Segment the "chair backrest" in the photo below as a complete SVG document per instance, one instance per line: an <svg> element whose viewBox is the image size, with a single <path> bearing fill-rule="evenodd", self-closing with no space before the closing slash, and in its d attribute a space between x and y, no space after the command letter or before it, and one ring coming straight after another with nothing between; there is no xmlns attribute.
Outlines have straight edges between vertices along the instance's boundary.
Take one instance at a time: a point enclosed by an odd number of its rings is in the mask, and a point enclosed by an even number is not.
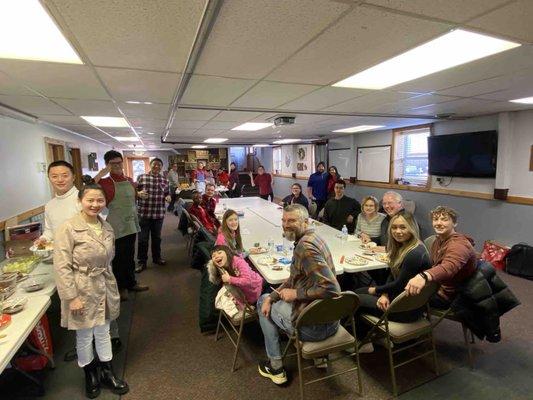
<svg viewBox="0 0 533 400"><path fill-rule="evenodd" d="M318 213L317 218L317 220L321 221L323 220L324 210L325 212L324 208Z"/></svg>
<svg viewBox="0 0 533 400"><path fill-rule="evenodd" d="M255 197L259 196L259 190L257 186L255 187L254 187L247 185L243 185L241 189L241 195L244 197Z"/></svg>
<svg viewBox="0 0 533 400"><path fill-rule="evenodd" d="M433 244L436 239L436 235L431 235L424 240L424 244L428 252L429 253Z"/></svg>
<svg viewBox="0 0 533 400"><path fill-rule="evenodd" d="M337 321L346 316L353 316L360 303L360 299L355 293L348 291L341 293L338 297L315 300L304 308L300 314L295 324L296 328L307 325L323 324Z"/></svg>
<svg viewBox="0 0 533 400"><path fill-rule="evenodd" d="M248 303L244 294L240 288L236 286L229 284L224 284L224 285L229 293L240 303L244 305L245 305L246 308L251 308L251 305Z"/></svg>
<svg viewBox="0 0 533 400"><path fill-rule="evenodd" d="M316 202L312 201L309 204L309 215L313 217L315 217L316 216L317 204Z"/></svg>
<svg viewBox="0 0 533 400"><path fill-rule="evenodd" d="M411 296L410 297L406 291L403 292L392 301L387 311L387 314L416 310L424 306L428 303L429 299L437 290L439 285L432 281L427 283L418 295Z"/></svg>
<svg viewBox="0 0 533 400"><path fill-rule="evenodd" d="M191 215L184 207L182 210L183 215L184 214L188 221L189 225L193 225L193 221L191 217Z"/></svg>

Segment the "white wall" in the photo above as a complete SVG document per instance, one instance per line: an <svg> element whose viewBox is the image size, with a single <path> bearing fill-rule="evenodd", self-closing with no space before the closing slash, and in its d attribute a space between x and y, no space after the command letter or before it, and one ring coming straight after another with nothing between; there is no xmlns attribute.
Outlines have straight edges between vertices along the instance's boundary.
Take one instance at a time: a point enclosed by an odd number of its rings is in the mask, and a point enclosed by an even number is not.
<svg viewBox="0 0 533 400"><path fill-rule="evenodd" d="M66 142L69 147L80 148L82 161L82 167L87 168L88 163L87 155L92 152L96 152L100 169L104 165L103 154L112 148L91 140L40 124L36 123L23 122L12 118L0 116L0 168L3 172L3 177L0 181L0 221L45 204L51 196L46 172L38 171L38 163L46 163L46 149L44 138L47 137Z"/></svg>
<svg viewBox="0 0 533 400"><path fill-rule="evenodd" d="M508 195L528 197L533 197L533 172L529 170L531 150L533 143L533 110L511 113L513 120L513 130L514 130L511 154L512 154L511 163L511 182Z"/></svg>

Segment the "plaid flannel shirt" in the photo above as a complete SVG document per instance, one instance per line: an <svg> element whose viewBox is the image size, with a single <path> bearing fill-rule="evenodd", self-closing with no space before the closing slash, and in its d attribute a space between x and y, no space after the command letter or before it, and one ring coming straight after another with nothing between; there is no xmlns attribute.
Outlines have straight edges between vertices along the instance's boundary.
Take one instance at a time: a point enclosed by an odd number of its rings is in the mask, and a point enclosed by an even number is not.
<svg viewBox="0 0 533 400"><path fill-rule="evenodd" d="M300 240L296 242L293 255L292 263L290 267L290 276L283 284L278 287L278 291L284 288L296 289L297 293L297 297L293 304L292 321L295 322L301 311L311 302L316 299L331 298L340 294L340 286L336 278L334 265L331 253L325 241L317 235L313 229L308 229ZM279 300L279 296L275 291L270 294L273 302Z"/></svg>
<svg viewBox="0 0 533 400"><path fill-rule="evenodd" d="M138 209L138 213L141 218L156 219L164 218L166 210L165 198L169 193L169 181L160 174L156 175L150 173L139 175L137 179L137 191L145 190L148 194L148 198L144 199L138 198L137 203Z"/></svg>

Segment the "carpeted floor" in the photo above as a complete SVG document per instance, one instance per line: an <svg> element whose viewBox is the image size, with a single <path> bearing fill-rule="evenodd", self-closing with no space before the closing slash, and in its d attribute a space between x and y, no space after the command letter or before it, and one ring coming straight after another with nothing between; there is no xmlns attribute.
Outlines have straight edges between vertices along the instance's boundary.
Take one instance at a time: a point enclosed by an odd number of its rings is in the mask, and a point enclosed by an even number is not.
<svg viewBox="0 0 533 400"><path fill-rule="evenodd" d="M258 324L247 325L237 372L230 371L233 348L226 337L215 343L214 335L201 335L198 326L198 292L200 272L190 268L181 234L176 231L177 218L167 213L163 235L163 254L169 263L163 267L149 265L149 269L138 276L139 281L150 286L150 291L142 293L122 304L120 323L121 336L126 348L114 357L117 370L122 371L125 362L124 375L132 390L123 399L131 400L206 399L242 399L265 400L298 398L298 384L295 378L296 364L293 359L288 365L291 381L284 387L278 387L257 373L257 360L264 357L263 338ZM460 325L445 320L436 331L436 338L441 375L435 378L429 361L419 360L399 370L398 383L401 390L408 390L399 397L403 400L444 399L524 400L533 398L533 381L530 374L533 369L533 322L532 318L533 282L503 274L500 274L523 303L502 318L503 340L497 344L483 342L474 344L475 368L472 372L466 365L467 356ZM83 399L83 375L74 363L65 363L61 361L65 351L73 346L73 338L66 331L54 328L57 368L45 373L46 399ZM374 354L361 355L364 399L392 399L386 352L378 346ZM307 387L306 399L359 399L354 391L356 384L355 375L346 375ZM14 394L0 384L0 398L14 398ZM118 398L105 390L100 398L111 399ZM313 368L308 372L317 378L322 373ZM342 361L340 366L347 365L348 361ZM19 397L24 399L35 398L30 396Z"/></svg>
<svg viewBox="0 0 533 400"><path fill-rule="evenodd" d="M247 326L242 354L238 361L239 369L233 374L230 370L233 348L227 338L214 342L214 335L206 336L200 334L197 324L199 272L188 267L188 260L181 235L175 231L177 220L174 216L166 218L164 229L164 254L169 264L163 267L153 267L139 276L152 287L149 293L137 297L132 322L125 375L132 389L125 399L255 399L298 399L298 384L293 378L286 387L280 388L257 374L256 361L264 356L261 331L257 325ZM503 278L511 287L523 304L502 318L503 341L497 344L481 343L474 345L476 369L471 372L466 366L466 355L460 326L445 320L436 332L441 376L435 379L428 361L415 362L398 371L398 383L402 390L412 389L402 395L402 399L524 399L533 391L533 382L528 375L533 367L533 353L529 348L533 340L533 322L530 318L533 298L533 282L503 274ZM364 394L365 399L391 399L387 356L383 349L378 348L375 353L361 356ZM358 399L353 390L356 383L354 375L346 375L326 382L307 386L307 399ZM293 377L297 368L293 361L287 366ZM319 376L321 372L311 371L314 375Z"/></svg>

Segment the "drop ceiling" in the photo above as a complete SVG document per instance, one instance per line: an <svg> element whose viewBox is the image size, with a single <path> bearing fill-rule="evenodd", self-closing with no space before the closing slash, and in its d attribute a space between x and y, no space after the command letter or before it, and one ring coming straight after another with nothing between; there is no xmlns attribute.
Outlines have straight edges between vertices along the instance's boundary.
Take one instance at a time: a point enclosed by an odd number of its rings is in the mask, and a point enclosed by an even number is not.
<svg viewBox="0 0 533 400"><path fill-rule="evenodd" d="M281 138L317 139L338 136L330 131L357 125L382 125L391 128L431 122L436 114L450 114L464 118L533 107L507 102L515 98L533 96L533 0L378 0L356 1L314 0L289 0L281 2L222 1L194 67L186 71L187 61L202 21L203 10L217 2L196 0L167 1L161 0L41 0L43 4L83 60L83 65L0 59L0 103L26 114L119 148L128 148L112 136L139 136L146 147L173 148L173 144L160 142L168 127L167 141L198 143L209 137L227 137L228 143L265 143ZM522 43L518 48L379 91L330 87L336 82L458 27ZM297 117L294 125L251 132L231 131L241 123L271 121L274 116L288 113ZM125 117L134 129L96 128L79 119L81 115ZM183 74L191 74L174 111L172 104ZM131 100L153 104L130 104Z"/></svg>

